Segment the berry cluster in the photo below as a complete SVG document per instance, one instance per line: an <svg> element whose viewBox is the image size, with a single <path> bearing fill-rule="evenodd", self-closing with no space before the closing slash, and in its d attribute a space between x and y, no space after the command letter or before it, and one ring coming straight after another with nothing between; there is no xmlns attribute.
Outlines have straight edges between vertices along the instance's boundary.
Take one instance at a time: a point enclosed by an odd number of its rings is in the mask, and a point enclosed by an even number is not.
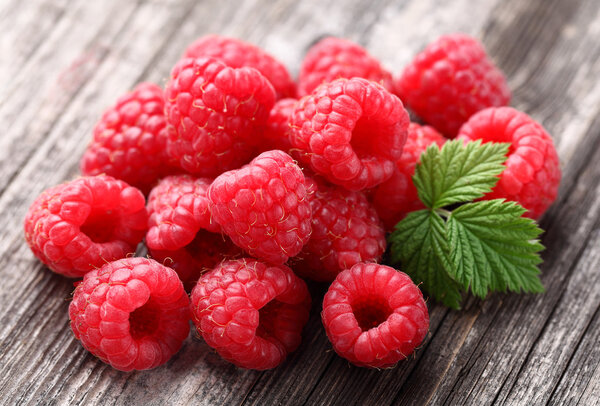
<svg viewBox="0 0 600 406"><path fill-rule="evenodd" d="M191 43L173 69L164 89L152 83L141 84L104 113L82 158L80 178L45 191L33 202L24 221L25 237L34 254L53 271L68 277L83 277L75 289L69 311L72 330L87 350L119 370L146 369L162 365L178 350L188 334L190 319L203 339L225 359L241 367L261 370L275 367L300 345L302 330L309 317L311 298L303 277L331 284L322 306L322 323L336 353L359 366L387 368L405 358L425 339L430 321L422 293L406 274L379 263L386 248L385 233L409 212L422 208L411 178L421 153L431 144L443 145L444 136L512 143L506 168L495 190L485 198L502 197L520 202L538 218L555 199L560 175L557 156L549 134L527 115L505 106L511 98L503 75L488 58L479 41L461 34L445 36L434 42L395 78L360 45L337 38L326 38L311 48L302 64L297 84L282 63L255 46L236 39L210 35ZM410 123L405 104L433 127ZM139 243L145 243L151 258L132 257Z"/></svg>

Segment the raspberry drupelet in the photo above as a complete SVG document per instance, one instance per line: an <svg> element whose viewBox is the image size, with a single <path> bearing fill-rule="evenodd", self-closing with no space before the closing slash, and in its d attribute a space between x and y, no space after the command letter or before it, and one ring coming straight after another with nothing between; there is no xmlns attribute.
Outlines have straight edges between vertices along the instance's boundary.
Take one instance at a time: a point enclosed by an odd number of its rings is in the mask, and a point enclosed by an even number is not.
<svg viewBox="0 0 600 406"><path fill-rule="evenodd" d="M409 356L424 339L429 327L428 311L421 292L406 274L384 265L360 263L340 273L330 287L324 298L323 304L322 319L327 335L336 353L357 366L380 368L392 367L399 361Z"/></svg>
<svg viewBox="0 0 600 406"><path fill-rule="evenodd" d="M419 210L425 207L419 199L417 190L412 181L416 166L422 153L431 145L435 144L441 147L447 140L432 127L424 126L414 123L409 123L407 140L401 157L396 163L396 169L392 177L372 190L369 195L372 202L387 231L391 231L397 223L405 217L409 212Z"/></svg>
<svg viewBox="0 0 600 406"><path fill-rule="evenodd" d="M156 187L150 193L147 206L149 217L148 224L149 228L146 237L146 244L152 257L175 270L187 289L191 290L203 270L211 269L221 260L241 254L241 250L237 249L228 237L222 235L220 226L212 220L206 192L212 180L207 178L194 178L189 175L174 175L162 179Z"/></svg>
<svg viewBox="0 0 600 406"><path fill-rule="evenodd" d="M283 264L291 257L296 256L310 237L311 229L311 209L306 190L304 173L288 154L278 150L263 152L249 164L237 170L229 171L217 177L208 189L208 197L213 218L236 244L252 256L276 264Z"/></svg>
<svg viewBox="0 0 600 406"><path fill-rule="evenodd" d="M290 261L293 269L298 275L318 281L332 282L338 273L360 262L379 262L386 248L385 231L376 211L362 192L354 192L346 190L338 186L327 185L324 181L317 181L307 178L312 212L312 233L310 239L298 256Z"/></svg>
<svg viewBox="0 0 600 406"><path fill-rule="evenodd" d="M163 266L155 261L143 258L127 258L106 264L101 268L87 273L82 282L77 285L69 309L69 315L72 331L88 351L113 367L123 371L152 369L166 363L179 349L189 333L189 300L180 280L172 269Z"/></svg>
<svg viewBox="0 0 600 406"><path fill-rule="evenodd" d="M298 93L299 97L309 94L322 83L330 82L336 79L358 77L370 80L381 84L389 91L393 91L393 82L391 73L384 68L379 61L369 54L363 47L349 40L333 37L327 37L315 44L307 53L302 63L299 74Z"/></svg>
<svg viewBox="0 0 600 406"><path fill-rule="evenodd" d="M144 193L148 193L154 183L161 177L176 171L174 162L169 163L165 148L167 140L166 119L164 115L164 102L162 89L153 83L141 83L133 91L122 96L115 105L105 111L102 117L93 130L93 138L86 150L80 162L80 167L82 175L93 175L106 174L124 181L133 186L140 188Z"/></svg>
<svg viewBox="0 0 600 406"><path fill-rule="evenodd" d="M321 85L311 94L301 99L296 106L291 119L290 142L297 152L301 161L307 164L317 173L325 177L328 181L354 191L373 187L390 178L394 170L396 161L400 159L405 141L409 118L400 100L380 85L362 78L340 79Z"/></svg>
<svg viewBox="0 0 600 406"><path fill-rule="evenodd" d="M227 65L233 68L250 67L259 71L273 86L277 94L277 99L296 96L296 86L285 66L271 55L254 45L235 38L231 38L217 35L208 35L198 39L187 48L184 54L185 58L213 57L222 61Z"/></svg>
<svg viewBox="0 0 600 406"><path fill-rule="evenodd" d="M192 318L198 330L208 345L214 348L223 358L239 367L260 370L271 369L281 364L287 355L298 347L301 341L301 332L309 317L310 303L310 296L305 283L284 265L271 265L248 258L222 262L213 270L203 275L192 292L191 299Z"/></svg>
<svg viewBox="0 0 600 406"><path fill-rule="evenodd" d="M82 177L47 190L40 195L31 205L24 221L25 238L33 253L53 271L68 277L81 277L93 269L99 268L107 262L122 258L135 252L137 244L142 240L147 228L147 213L143 194L137 189L121 181L105 175L89 177Z"/></svg>
<svg viewBox="0 0 600 406"><path fill-rule="evenodd" d="M498 182L492 191L486 195L483 199L492 199L503 198L517 202L527 209L525 216L537 219L546 211L556 198L561 177L560 162L552 138L541 125L524 113L509 107L485 109L471 117L461 128L459 132L459 138L467 141L482 140L482 142L510 142L508 157L505 163L506 168L502 173Z"/></svg>
<svg viewBox="0 0 600 406"><path fill-rule="evenodd" d="M236 168L249 161L262 141L262 136L270 110L275 102L275 93L273 87L265 77L257 70L249 67L233 68L214 58L187 58L178 62L173 69L165 90L165 111L168 131L167 150L168 155L177 162L182 169L197 176L216 176L225 171Z"/></svg>
<svg viewBox="0 0 600 406"><path fill-rule="evenodd" d="M442 36L430 44L408 64L396 81L396 91L404 103L419 116L446 136L455 137L461 125L476 112L488 107L506 106L510 100L510 92L503 74L488 57L480 42L465 34L451 34Z"/></svg>

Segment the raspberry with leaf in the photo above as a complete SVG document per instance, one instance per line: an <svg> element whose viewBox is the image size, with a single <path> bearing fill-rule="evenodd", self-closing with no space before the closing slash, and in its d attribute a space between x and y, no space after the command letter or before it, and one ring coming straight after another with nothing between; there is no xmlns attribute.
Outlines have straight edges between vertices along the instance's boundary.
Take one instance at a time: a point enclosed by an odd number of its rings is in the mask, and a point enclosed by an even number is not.
<svg viewBox="0 0 600 406"><path fill-rule="evenodd" d="M447 140L432 127L413 123L409 123L407 139L401 158L396 163L396 169L392 177L374 189L370 194L370 198L379 216L384 223L387 230L391 231L398 222L410 212L424 208L418 197L417 191L412 180L416 165L422 152L429 146L434 144L441 147Z"/></svg>
<svg viewBox="0 0 600 406"><path fill-rule="evenodd" d="M461 291L469 291L483 299L491 291L540 292L544 290L539 278L540 271L537 266L541 261L539 253L543 248L538 239L542 231L532 219L523 217L526 209L514 202L501 199L477 201L492 190L503 170L510 144L470 142L463 146L461 139L444 143L441 150L436 146L431 146L422 154L413 179L425 209L409 213L396 227L389 239L392 262L400 264L416 283L422 283L425 290L436 299L453 308L460 308Z"/></svg>
<svg viewBox="0 0 600 406"><path fill-rule="evenodd" d="M561 176L560 166L558 156L551 137L542 126L526 114L509 107L485 109L474 115L461 127L458 138L466 141L481 140L485 142L506 142L510 143L505 167L495 188L489 193L485 195L484 199L492 199L503 198L517 202L528 210L525 215L535 219L539 218L556 199Z"/></svg>

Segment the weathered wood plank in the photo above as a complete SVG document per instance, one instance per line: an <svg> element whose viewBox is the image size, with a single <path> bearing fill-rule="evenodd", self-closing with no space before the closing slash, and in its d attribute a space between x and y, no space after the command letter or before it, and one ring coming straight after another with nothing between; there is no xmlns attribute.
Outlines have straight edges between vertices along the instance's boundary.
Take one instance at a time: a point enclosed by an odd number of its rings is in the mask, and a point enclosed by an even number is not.
<svg viewBox="0 0 600 406"><path fill-rule="evenodd" d="M518 376L504 401L508 404L513 404L524 399L530 400L534 404L542 404L548 401L562 374L588 327L594 315L600 307L600 274L598 270L600 266L600 224L596 223L596 231L592 234L583 253L572 271L573 275L564 289L559 302L553 310L553 314L544 327L526 361L522 366ZM600 193L600 186L595 192ZM600 362L597 357L596 363Z"/></svg>
<svg viewBox="0 0 600 406"><path fill-rule="evenodd" d="M46 0L36 0L25 2L15 2L5 1L2 5L6 6L0 12L0 27L2 27L2 35L0 39L0 106L10 100L10 89L15 85L14 78L33 53L41 46L60 20L65 14L67 7L67 2L63 0L50 2Z"/></svg>
<svg viewBox="0 0 600 406"><path fill-rule="evenodd" d="M554 405L575 404L585 405L600 404L600 344L600 309L598 309L591 322L583 333L584 335L582 339L577 345L576 353L571 359L568 367L564 372L559 384L555 389L548 404ZM599 232L596 231L596 239Z"/></svg>
<svg viewBox="0 0 600 406"><path fill-rule="evenodd" d="M135 3L127 3L121 6L119 1L106 2L94 2L92 7L86 7L83 3L71 6L56 28L30 59L22 67L11 81L9 91L15 95L5 99L11 101L2 105L0 109L0 120L10 123L8 129L0 140L0 193L4 190L13 177L20 171L56 123L58 118L84 84L90 79L105 56L114 37L125 24L136 9Z"/></svg>

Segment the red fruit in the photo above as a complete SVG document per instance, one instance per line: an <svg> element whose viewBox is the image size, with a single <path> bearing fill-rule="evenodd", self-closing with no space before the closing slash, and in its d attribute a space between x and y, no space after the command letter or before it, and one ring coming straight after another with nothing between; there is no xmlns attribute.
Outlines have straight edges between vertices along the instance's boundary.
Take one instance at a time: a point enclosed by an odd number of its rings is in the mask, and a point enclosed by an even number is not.
<svg viewBox="0 0 600 406"><path fill-rule="evenodd" d="M376 187L370 195L371 201L385 225L386 230L391 231L397 223L401 220L410 212L423 209L424 205L419 201L417 190L412 181L416 165L419 161L420 156L430 145L435 144L441 147L447 140L432 127L419 125L415 123L409 123L407 140L401 157L396 164L396 169L391 178Z"/></svg>
<svg viewBox="0 0 600 406"><path fill-rule="evenodd" d="M242 250L238 247L226 236L219 233L214 233L201 229L196 234L194 239L183 247L175 250L165 250L149 249L150 255L159 262L175 270L183 283L186 291L191 291L202 274L212 269L221 261L236 258L242 256Z"/></svg>
<svg viewBox="0 0 600 406"><path fill-rule="evenodd" d="M320 86L311 94L301 99L296 106L291 121L292 129L290 139L292 146L297 149L301 160L311 166L313 170L333 183L355 191L373 187L387 180L393 173L396 161L400 158L405 141L409 118L400 100L378 84L361 78L341 79Z"/></svg>
<svg viewBox="0 0 600 406"><path fill-rule="evenodd" d="M308 188L313 191L310 197L312 213L312 233L310 239L296 259L292 266L297 275L319 281L333 282L338 273L360 262L378 262L386 248L385 230L375 210L363 193L349 191L337 186L330 186L307 179Z"/></svg>
<svg viewBox="0 0 600 406"><path fill-rule="evenodd" d="M503 198L517 202L528 210L525 215L534 219L539 218L556 199L561 176L560 166L558 156L551 137L542 126L526 114L509 107L489 108L474 115L461 128L459 132L459 138L466 141L481 140L485 142L507 142L511 143L505 164L506 168L502 173L496 187L483 198L492 199Z"/></svg>
<svg viewBox="0 0 600 406"><path fill-rule="evenodd" d="M358 77L379 83L389 91L393 90L392 75L372 56L361 46L351 41L333 37L327 37L316 44L309 50L302 63L299 76L298 93L300 97L309 94L320 85L337 79Z"/></svg>
<svg viewBox="0 0 600 406"><path fill-rule="evenodd" d="M135 252L137 244L141 241L146 232L147 215L144 196L139 190L109 176L83 177L54 187L43 192L31 205L24 221L25 238L33 253L54 272L69 277L81 277L89 271L99 268L107 262L122 258Z"/></svg>
<svg viewBox="0 0 600 406"><path fill-rule="evenodd" d="M185 170L198 176L215 176L227 170L234 169L249 161L260 143L269 112L275 101L275 93L271 84L259 71L248 67L232 68L213 58L201 58L197 59L183 59L175 65L165 91L165 109L168 125L167 153Z"/></svg>
<svg viewBox="0 0 600 406"><path fill-rule="evenodd" d="M277 98L294 97L296 93L296 86L284 65L269 54L256 46L240 40L216 35L207 35L197 40L188 47L184 54L184 58L214 57L222 61L227 65L233 68L250 67L256 69L266 78L270 81L277 93Z"/></svg>
<svg viewBox="0 0 600 406"><path fill-rule="evenodd" d="M189 333L189 300L178 277L172 269L162 266L155 261L143 258L128 258L109 263L86 274L82 282L78 284L73 294L73 299L69 307L70 328L86 349L106 363L117 369L124 371L152 369L166 363L179 349Z"/></svg>
<svg viewBox="0 0 600 406"><path fill-rule="evenodd" d="M442 36L432 43L411 62L397 79L396 90L404 103L429 124L448 137L455 137L461 125L477 112L487 107L508 105L510 98L510 92L503 74L488 57L480 42L466 34L452 34Z"/></svg>
<svg viewBox="0 0 600 406"><path fill-rule="evenodd" d="M281 364L287 355L298 347L301 341L301 332L309 317L310 297L305 283L284 265L273 266L249 258L223 262L210 272L203 275L191 295L191 306L194 323L208 345L214 348L225 359L242 368L262 370L273 368Z"/></svg>
<svg viewBox="0 0 600 406"><path fill-rule="evenodd" d="M291 157L282 151L275 150L262 153L249 164L240 169L227 172L216 178L207 191L213 218L233 241L237 245L253 256L275 264L283 264L290 257L297 255L308 240L311 232L311 211L306 189L304 176L301 170L293 161Z"/></svg>
<svg viewBox="0 0 600 406"><path fill-rule="evenodd" d="M271 110L269 116L264 134L264 142L261 148L265 151L276 149L278 149L288 153L292 147L289 140L290 126L290 117L298 100L290 98L286 98L277 101Z"/></svg>
<svg viewBox="0 0 600 406"><path fill-rule="evenodd" d="M149 229L145 239L151 256L175 270L187 288L191 289L204 269L211 269L224 258L241 253L228 238L221 235L221 227L212 220L206 192L212 180L205 178L194 178L188 175L179 175L163 178L150 194L148 202Z"/></svg>
<svg viewBox="0 0 600 406"><path fill-rule="evenodd" d="M407 358L424 339L429 327L428 311L420 291L407 275L385 265L359 263L351 268L340 273L330 287L323 301L322 319L327 335L337 354L358 366L377 368L393 367L398 361Z"/></svg>
<svg viewBox="0 0 600 406"><path fill-rule="evenodd" d="M105 111L102 117L95 127L93 133L93 139L81 159L80 166L82 174L87 175L107 174L138 188L147 193L155 182L161 177L169 173L173 173L176 169L169 165L165 150L167 138L166 121L164 114L163 90L153 83L141 83L131 92L121 97L114 106Z"/></svg>

